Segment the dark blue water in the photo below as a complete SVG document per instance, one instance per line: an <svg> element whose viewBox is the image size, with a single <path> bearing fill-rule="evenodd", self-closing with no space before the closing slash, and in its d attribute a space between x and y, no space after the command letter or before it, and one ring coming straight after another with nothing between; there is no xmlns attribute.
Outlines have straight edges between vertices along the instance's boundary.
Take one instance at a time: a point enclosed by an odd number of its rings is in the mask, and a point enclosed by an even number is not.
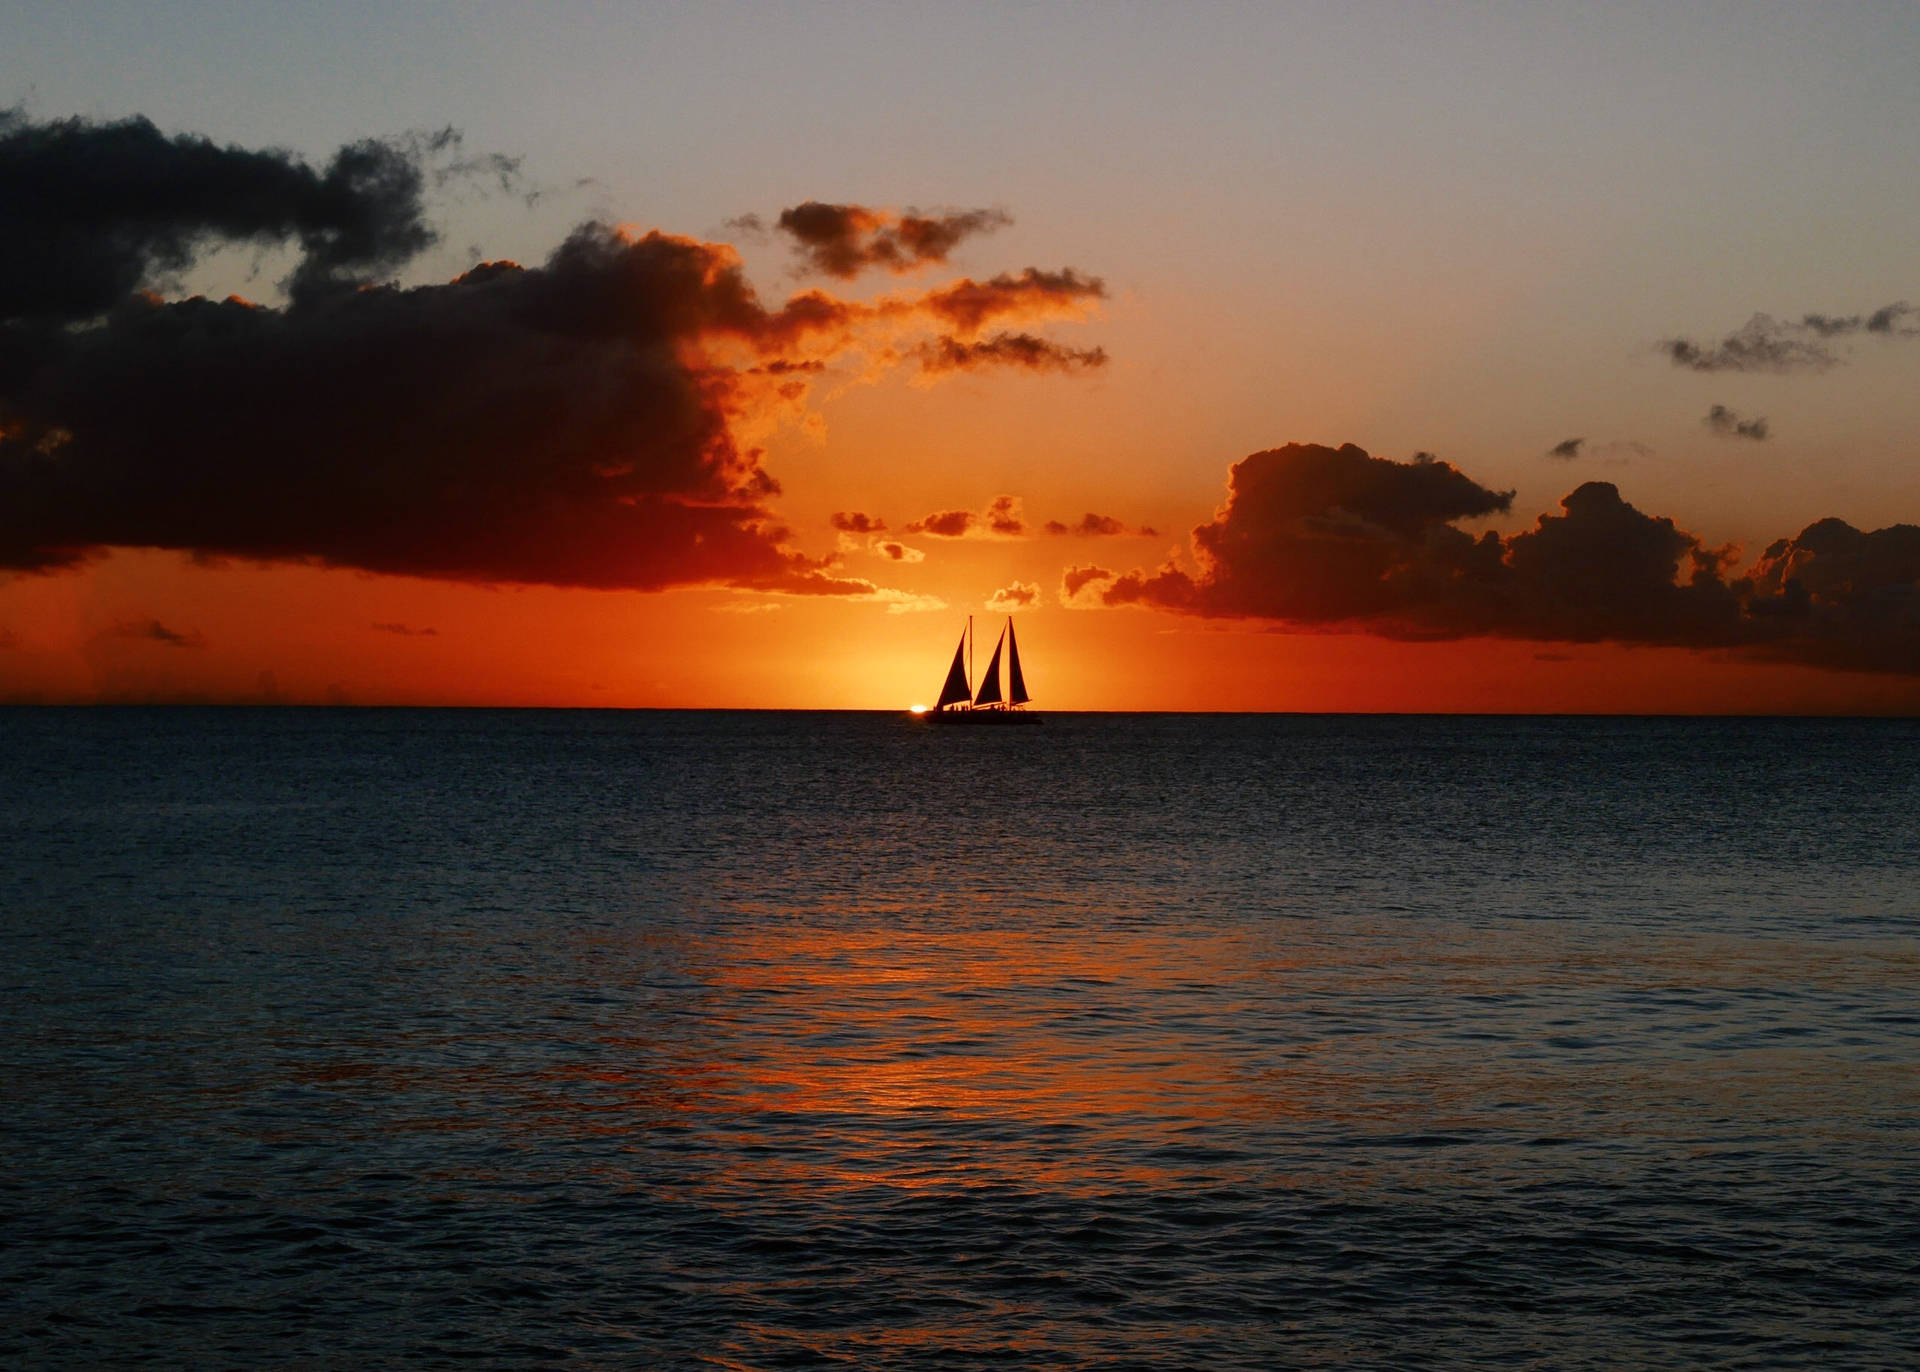
<svg viewBox="0 0 1920 1372"><path fill-rule="evenodd" d="M1912 1367L1920 1327L1920 723L1076 716L1027 730L934 730L882 715L178 710L0 710L0 1364L87 1367L649 1366L780 1367Z"/></svg>

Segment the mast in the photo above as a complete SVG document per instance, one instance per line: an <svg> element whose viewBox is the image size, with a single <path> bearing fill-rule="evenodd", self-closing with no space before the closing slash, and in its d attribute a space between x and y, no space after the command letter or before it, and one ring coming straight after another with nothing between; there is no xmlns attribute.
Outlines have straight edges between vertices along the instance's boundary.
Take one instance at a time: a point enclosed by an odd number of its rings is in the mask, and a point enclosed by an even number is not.
<svg viewBox="0 0 1920 1372"><path fill-rule="evenodd" d="M973 656L973 616L969 613L966 632L967 648L967 674L968 696L970 700L972 694Z"/></svg>

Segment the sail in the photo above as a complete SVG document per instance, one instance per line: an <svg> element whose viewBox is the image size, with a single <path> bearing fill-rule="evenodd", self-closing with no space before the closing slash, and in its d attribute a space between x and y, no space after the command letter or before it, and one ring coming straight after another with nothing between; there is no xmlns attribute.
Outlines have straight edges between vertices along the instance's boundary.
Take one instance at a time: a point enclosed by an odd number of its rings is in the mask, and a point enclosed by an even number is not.
<svg viewBox="0 0 1920 1372"><path fill-rule="evenodd" d="M1014 705L1024 704L1031 698L1025 686L1012 622L1010 618L1007 630L1009 695L1009 702Z"/></svg>
<svg viewBox="0 0 1920 1372"><path fill-rule="evenodd" d="M1003 631L1002 641L996 643L995 649L974 701L975 706L1001 702L1002 698L1000 686L1000 657L1005 638Z"/></svg>
<svg viewBox="0 0 1920 1372"><path fill-rule="evenodd" d="M936 705L936 709L944 708L948 705L967 701L971 695L965 669L964 658L966 646L966 637L964 631Z"/></svg>

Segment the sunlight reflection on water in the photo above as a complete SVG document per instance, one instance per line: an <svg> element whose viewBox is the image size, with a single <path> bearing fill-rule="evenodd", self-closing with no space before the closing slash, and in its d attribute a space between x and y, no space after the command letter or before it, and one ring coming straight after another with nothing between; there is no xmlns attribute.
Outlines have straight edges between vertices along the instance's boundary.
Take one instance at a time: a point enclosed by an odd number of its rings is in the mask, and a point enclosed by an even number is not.
<svg viewBox="0 0 1920 1372"><path fill-rule="evenodd" d="M5 868L6 1218L0 1356L82 1366L161 1360L208 1366L594 1362L1251 1367L1378 1363L1690 1366L1897 1362L1920 1328L1920 1029L1912 814L1920 729L1899 722L1056 720L1018 740L953 740L882 718L187 712L19 712L0 831L22 862ZM929 799L924 778L960 768L969 787ZM1659 764L1683 752L1697 776L1676 792Z"/></svg>

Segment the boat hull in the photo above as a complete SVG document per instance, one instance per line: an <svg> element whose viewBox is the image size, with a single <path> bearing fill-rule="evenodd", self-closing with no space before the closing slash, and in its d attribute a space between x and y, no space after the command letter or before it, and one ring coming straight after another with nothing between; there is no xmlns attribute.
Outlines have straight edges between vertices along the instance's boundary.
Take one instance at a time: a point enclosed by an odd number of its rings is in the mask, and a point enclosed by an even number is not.
<svg viewBox="0 0 1920 1372"><path fill-rule="evenodd" d="M949 710L929 712L913 717L927 722L940 725L993 726L1035 725L1041 722L1040 714L1017 710L985 709Z"/></svg>

